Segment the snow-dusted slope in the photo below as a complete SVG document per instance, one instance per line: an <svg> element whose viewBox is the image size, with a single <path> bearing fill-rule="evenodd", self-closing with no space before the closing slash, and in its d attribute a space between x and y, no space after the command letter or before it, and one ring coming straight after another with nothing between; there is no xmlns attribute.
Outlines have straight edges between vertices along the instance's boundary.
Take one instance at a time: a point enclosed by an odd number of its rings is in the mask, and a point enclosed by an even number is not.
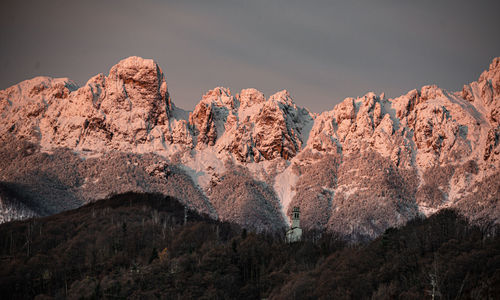
<svg viewBox="0 0 500 300"><path fill-rule="evenodd" d="M487 205L479 201L468 200L482 181L498 179L500 150L500 58L496 58L476 82L464 86L463 91L452 93L434 86L426 86L393 99L369 93L359 98L347 98L331 110L317 115L297 106L287 91L281 91L267 98L256 89L245 89L234 96L227 88L218 87L206 93L191 113L176 108L169 96L163 72L154 61L131 56L112 67L108 75L96 75L80 88L70 80L39 77L25 81L0 92L0 137L4 143L12 139L29 141L47 153L63 147L75 151L81 158L98 157L113 151L138 155L153 152L178 174L191 176L193 187L210 201L203 209L221 218L245 224L258 224L258 229L274 228L285 225L291 205L301 205L305 227L327 228L356 236L375 236L387 227L400 224L420 213L430 213L444 207L457 207L471 217L487 215L498 221L498 214L484 211L498 211L498 199L490 199ZM16 182L12 171L1 170L2 181ZM89 201L92 197L83 185L74 188ZM151 181L149 177L139 184L146 190ZM114 191L104 190L99 195L127 190L123 188ZM124 164L134 160L123 156ZM155 176L167 176L161 169ZM197 200L201 208L204 200Z"/></svg>

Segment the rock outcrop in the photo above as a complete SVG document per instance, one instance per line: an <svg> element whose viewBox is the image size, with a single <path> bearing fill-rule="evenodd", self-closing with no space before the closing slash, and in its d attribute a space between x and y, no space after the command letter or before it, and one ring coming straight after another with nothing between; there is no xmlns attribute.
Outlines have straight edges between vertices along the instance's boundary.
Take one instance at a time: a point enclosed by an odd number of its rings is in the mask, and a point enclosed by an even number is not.
<svg viewBox="0 0 500 300"><path fill-rule="evenodd" d="M140 145L152 145L151 150L158 148L169 134L169 113L174 108L170 100L164 75L159 67L154 61L137 57L128 57L111 68L108 77L100 74L93 77L82 88L77 88L76 84L66 79L53 79L45 77L39 77L23 82L4 91L0 94L2 115L1 132L8 131L18 136L37 141L46 148L65 147L83 150L114 150L130 151L136 149Z"/></svg>
<svg viewBox="0 0 500 300"><path fill-rule="evenodd" d="M48 108L59 102L66 102L71 93L75 91L78 87L75 83L66 78L61 78L37 77L30 80L26 80L4 90L0 91L0 131L2 135L11 134L23 139L40 142L45 128L40 128L40 122L47 116Z"/></svg>
<svg viewBox="0 0 500 300"><path fill-rule="evenodd" d="M201 101L195 108L189 119L190 124L195 128L196 140L196 147L202 149L207 146L214 146L220 151L227 151L234 155L239 162L258 162L264 160L271 160L276 158L291 159L306 145L301 133L313 120L312 116L307 110L297 107L287 91L278 92L266 100L261 92L255 89L243 89L239 95L232 96L230 90L218 87L204 95Z"/></svg>

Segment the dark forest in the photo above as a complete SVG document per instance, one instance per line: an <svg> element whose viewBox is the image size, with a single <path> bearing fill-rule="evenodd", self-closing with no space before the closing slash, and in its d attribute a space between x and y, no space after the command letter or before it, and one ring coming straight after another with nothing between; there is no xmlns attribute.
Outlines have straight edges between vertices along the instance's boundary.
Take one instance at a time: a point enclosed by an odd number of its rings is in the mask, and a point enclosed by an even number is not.
<svg viewBox="0 0 500 300"><path fill-rule="evenodd" d="M175 199L158 194L125 193L52 216L12 222L0 225L0 293L3 299L48 299L52 298L89 299L328 299L432 299L492 299L500 295L500 239L497 228L489 223L473 225L455 211L444 210L428 218L417 218L400 228L390 228L375 240L354 244L335 233L316 231L305 231L302 242L287 244L283 232L251 232L233 224L217 221L188 210L186 223L184 206Z"/></svg>

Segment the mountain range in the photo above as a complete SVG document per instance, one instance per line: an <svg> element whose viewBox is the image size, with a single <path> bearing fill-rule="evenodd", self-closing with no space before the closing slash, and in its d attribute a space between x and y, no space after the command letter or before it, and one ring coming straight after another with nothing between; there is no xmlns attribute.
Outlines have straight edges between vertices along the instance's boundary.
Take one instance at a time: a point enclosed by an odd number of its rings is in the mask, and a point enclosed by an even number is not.
<svg viewBox="0 0 500 300"><path fill-rule="evenodd" d="M218 87L206 93L192 111L186 111L175 106L169 94L165 74L153 60L130 56L112 67L108 75L98 74L81 87L67 78L38 77L21 82L0 92L0 222L35 216L43 216L78 207L94 200L129 191L160 193L178 198L191 208L217 219L233 222L257 231L273 231L288 226L291 208L298 205L301 210L301 225L306 228L333 231L355 239L374 238L390 227L399 226L420 215L429 215L445 208L454 208L474 222L500 222L500 57L495 58L475 82L464 85L462 91L450 92L431 84L393 99L371 93L357 98L347 98L331 110L317 114L297 105L285 89L267 98L257 89L244 89L234 95L228 88Z"/></svg>

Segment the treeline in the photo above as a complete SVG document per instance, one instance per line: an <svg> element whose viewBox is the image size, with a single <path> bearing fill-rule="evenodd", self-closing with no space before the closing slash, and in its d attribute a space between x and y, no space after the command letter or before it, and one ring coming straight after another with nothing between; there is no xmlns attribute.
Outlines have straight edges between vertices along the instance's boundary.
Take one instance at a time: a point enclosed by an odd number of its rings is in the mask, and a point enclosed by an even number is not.
<svg viewBox="0 0 500 300"><path fill-rule="evenodd" d="M498 227L489 222L480 227L471 225L453 210L444 210L426 219L414 219L400 229L389 228L383 235L367 244L347 247L331 255L323 262L310 271L290 275L285 285L273 290L272 296L278 299L292 298L297 299L476 299L496 299L500 292L500 238L498 234Z"/></svg>
<svg viewBox="0 0 500 300"><path fill-rule="evenodd" d="M463 218L452 211L443 211L427 219L416 219L399 229L390 229L377 239L368 243L354 245L347 243L338 235L316 231L305 232L303 242L288 244L284 241L284 232L255 233L247 231L233 224L216 221L188 210L187 224L184 220L184 208L177 200L157 194L126 193L90 204L75 210L44 218L12 222L0 226L0 294L3 299L44 298L125 299L131 298L192 299L379 299L423 299L427 298L446 299L495 298L500 292L500 239L494 226L473 227Z"/></svg>

